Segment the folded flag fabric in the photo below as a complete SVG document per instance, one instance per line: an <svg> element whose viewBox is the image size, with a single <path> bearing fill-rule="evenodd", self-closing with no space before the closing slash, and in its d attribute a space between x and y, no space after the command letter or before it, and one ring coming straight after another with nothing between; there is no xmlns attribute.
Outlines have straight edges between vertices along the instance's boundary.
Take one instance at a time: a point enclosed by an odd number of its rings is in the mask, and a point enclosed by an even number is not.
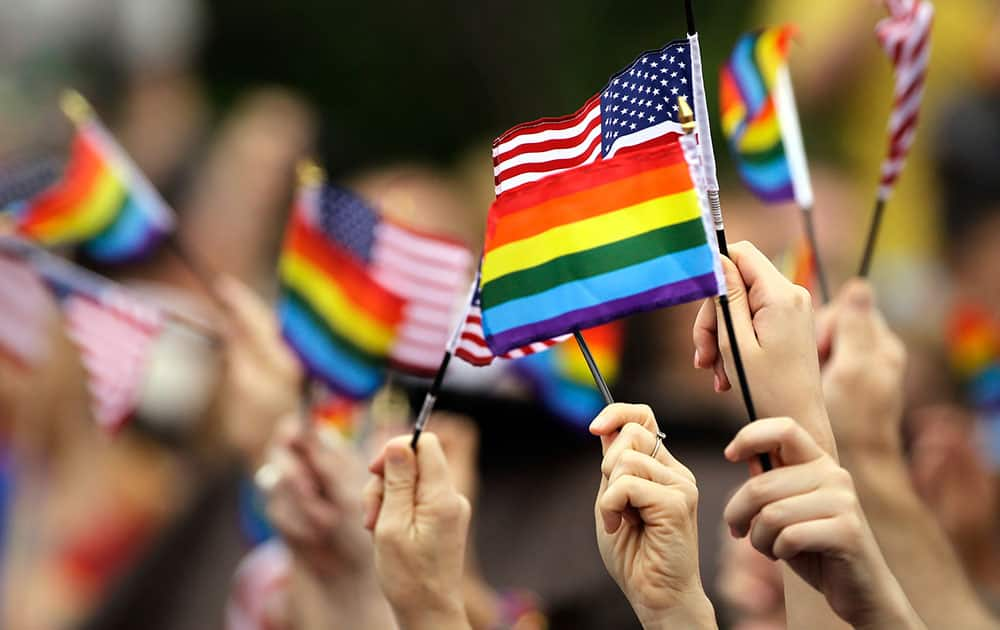
<svg viewBox="0 0 1000 630"><path fill-rule="evenodd" d="M659 148L625 154L554 175L501 195L490 209L481 273L482 324L488 345L495 355L529 344L598 325L637 312L718 295L721 287L717 245L680 146L676 141Z"/></svg>
<svg viewBox="0 0 1000 630"><path fill-rule="evenodd" d="M0 355L9 358L17 367L28 368L38 363L46 355L49 345L47 323L55 312L47 290L29 264L20 258L0 253L0 329Z"/></svg>
<svg viewBox="0 0 1000 630"><path fill-rule="evenodd" d="M340 394L353 399L363 399L373 394L383 383L386 364L404 317L405 300L376 280L369 266L375 246L375 229L380 219L363 201L346 191L327 186L318 177L301 185L289 223L279 263L281 294L278 308L283 334L310 374Z"/></svg>
<svg viewBox="0 0 1000 630"><path fill-rule="evenodd" d="M894 101L888 125L889 139L888 154L882 165L879 199L884 201L888 199L902 171L907 156L916 136L918 119L931 52L930 40L934 13L933 5L928 0L886 0L890 16L877 23L876 34L879 42L890 59L894 70Z"/></svg>
<svg viewBox="0 0 1000 630"><path fill-rule="evenodd" d="M692 102L691 50L687 39L669 43L661 49L645 52L625 69L611 78L605 87L571 115L555 118L545 118L515 126L495 140L493 146L494 175L497 196L548 176L612 157L620 153L650 148L682 134L677 103L678 96L685 96Z"/></svg>
<svg viewBox="0 0 1000 630"><path fill-rule="evenodd" d="M23 256L59 302L68 336L78 348L87 378L93 416L100 427L115 432L128 420L137 407L151 350L164 326L165 316L159 309L148 305L124 287L53 255L5 237L0 245L1 252Z"/></svg>
<svg viewBox="0 0 1000 630"><path fill-rule="evenodd" d="M560 344L549 352L530 355L514 364L517 371L526 377L533 387L538 400L554 415L578 427L586 427L605 405L604 399L596 387L586 362L579 348L572 344ZM615 321L598 327L582 331L599 369L610 386L614 383L619 372L623 341L624 324L620 321Z"/></svg>
<svg viewBox="0 0 1000 630"><path fill-rule="evenodd" d="M742 180L758 198L770 204L795 200L793 176L784 144L775 93L780 68L787 63L789 44L795 32L794 26L782 26L745 34L739 38L729 59L721 70L720 93L723 128Z"/></svg>
<svg viewBox="0 0 1000 630"><path fill-rule="evenodd" d="M81 245L86 255L98 262L113 264L144 258L173 228L175 220L172 211L148 181L139 171L90 110L86 109L85 113L78 113L77 131L72 146L69 161L61 180L31 199L18 210L18 233L47 246L66 245Z"/></svg>

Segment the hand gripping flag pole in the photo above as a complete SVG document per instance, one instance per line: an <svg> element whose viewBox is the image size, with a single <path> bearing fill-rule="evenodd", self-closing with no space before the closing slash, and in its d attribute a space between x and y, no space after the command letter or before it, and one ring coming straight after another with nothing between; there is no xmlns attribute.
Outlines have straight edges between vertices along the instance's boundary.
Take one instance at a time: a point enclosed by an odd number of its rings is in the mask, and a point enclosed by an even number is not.
<svg viewBox="0 0 1000 630"><path fill-rule="evenodd" d="M682 116L686 134L691 134L697 129L701 151L702 173L705 182L706 196L712 216L720 252L724 256L728 256L728 247L725 233L719 189L704 82L699 40L694 17L693 0L685 0L687 23L687 33L691 49L693 88L695 112L683 101L679 102L680 107L687 110ZM742 397L749 421L755 421L757 417L734 327L727 292L718 297L730 344L733 361ZM764 471L770 470L772 466L769 455L763 453L759 460Z"/></svg>

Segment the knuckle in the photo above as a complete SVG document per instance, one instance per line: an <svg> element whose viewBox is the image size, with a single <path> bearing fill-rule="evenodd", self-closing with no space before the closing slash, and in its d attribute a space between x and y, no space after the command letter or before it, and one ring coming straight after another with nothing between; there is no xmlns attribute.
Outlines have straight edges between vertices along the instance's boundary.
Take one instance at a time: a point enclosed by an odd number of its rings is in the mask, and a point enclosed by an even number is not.
<svg viewBox="0 0 1000 630"><path fill-rule="evenodd" d="M886 362L893 368L898 369L904 366L907 361L907 351L905 346L901 340L894 335L891 334L885 348Z"/></svg>
<svg viewBox="0 0 1000 630"><path fill-rule="evenodd" d="M811 309L812 305L812 300L811 295L807 289L799 285L789 283L788 291L786 298L788 306L797 311L803 311Z"/></svg>
<svg viewBox="0 0 1000 630"><path fill-rule="evenodd" d="M765 527L769 529L774 529L782 522L782 508L776 504L768 504L761 509L758 516L758 522Z"/></svg>
<svg viewBox="0 0 1000 630"><path fill-rule="evenodd" d="M799 436L799 433L802 429L795 420L786 417L780 419L778 425L777 436L780 443L785 444L794 440Z"/></svg>

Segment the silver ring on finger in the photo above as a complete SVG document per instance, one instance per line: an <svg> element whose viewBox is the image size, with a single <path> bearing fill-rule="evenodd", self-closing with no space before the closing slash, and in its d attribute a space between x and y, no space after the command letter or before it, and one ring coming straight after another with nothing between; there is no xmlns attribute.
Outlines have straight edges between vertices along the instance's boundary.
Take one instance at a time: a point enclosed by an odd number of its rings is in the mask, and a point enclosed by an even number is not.
<svg viewBox="0 0 1000 630"><path fill-rule="evenodd" d="M666 436L663 432L657 429L656 434L656 442L651 453L650 452L650 457L655 458Z"/></svg>

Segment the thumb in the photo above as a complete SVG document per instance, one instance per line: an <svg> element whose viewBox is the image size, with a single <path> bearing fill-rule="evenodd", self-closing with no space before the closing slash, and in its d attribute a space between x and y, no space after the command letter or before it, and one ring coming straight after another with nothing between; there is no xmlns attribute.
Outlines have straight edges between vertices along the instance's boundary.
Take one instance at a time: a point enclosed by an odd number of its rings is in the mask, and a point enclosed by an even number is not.
<svg viewBox="0 0 1000 630"><path fill-rule="evenodd" d="M845 355L852 356L856 353L866 354L872 351L877 341L877 322L874 309L874 295L869 284L856 280L849 283L841 294L839 311L835 325L835 337L832 344L832 358Z"/></svg>
<svg viewBox="0 0 1000 630"><path fill-rule="evenodd" d="M380 518L399 519L406 523L412 522L417 481L417 474L416 455L409 446L409 436L402 436L388 442L385 447L384 468L384 492Z"/></svg>

